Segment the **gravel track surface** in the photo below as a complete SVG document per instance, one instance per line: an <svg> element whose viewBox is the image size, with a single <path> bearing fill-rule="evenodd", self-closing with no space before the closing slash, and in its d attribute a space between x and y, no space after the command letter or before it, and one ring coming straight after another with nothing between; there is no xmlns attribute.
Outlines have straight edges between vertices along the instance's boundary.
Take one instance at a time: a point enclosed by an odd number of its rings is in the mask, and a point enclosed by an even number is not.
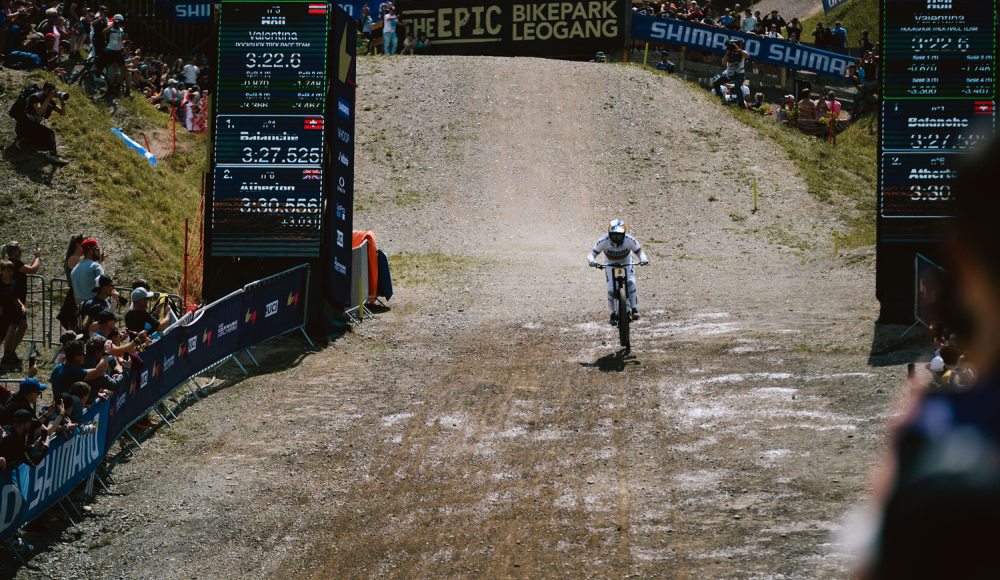
<svg viewBox="0 0 1000 580"><path fill-rule="evenodd" d="M356 227L374 230L393 263L396 288L390 310L325 348L306 353L300 341L285 338L254 349L262 368L186 410L174 427L160 431L130 462L117 466L112 494L99 495L83 525L67 529L15 577L170 578L844 578L851 564L837 535L843 514L862 498L891 404L906 373L890 359L868 365L877 306L869 252L832 257L835 209L811 199L783 150L735 120L699 88L635 68L531 59L374 57L359 61ZM612 217L621 217L650 254L652 265L638 272L640 320L634 327L632 354L621 354L607 316L603 273L586 268L585 255ZM751 183L757 177L760 210L753 214Z"/></svg>

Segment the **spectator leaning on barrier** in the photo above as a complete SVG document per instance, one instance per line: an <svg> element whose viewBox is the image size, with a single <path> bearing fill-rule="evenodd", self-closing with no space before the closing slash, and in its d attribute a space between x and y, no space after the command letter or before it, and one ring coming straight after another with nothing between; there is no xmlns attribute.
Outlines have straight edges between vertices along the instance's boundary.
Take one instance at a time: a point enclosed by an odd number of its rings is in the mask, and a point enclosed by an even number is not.
<svg viewBox="0 0 1000 580"><path fill-rule="evenodd" d="M50 382L54 392L62 392L69 389L72 384L79 381L89 381L101 376L107 371L107 360L103 358L95 363L95 367L84 368L85 358L85 344L80 341L70 341L65 347L66 362L53 368L50 378Z"/></svg>
<svg viewBox="0 0 1000 580"><path fill-rule="evenodd" d="M85 239L81 245L83 257L71 272L70 280L78 306L87 300L95 296L94 280L100 276L106 275L100 263L102 259L102 253L97 241L93 239Z"/></svg>
<svg viewBox="0 0 1000 580"><path fill-rule="evenodd" d="M89 385L96 396L104 391L113 393L130 384L130 372L132 365L131 357L121 361L107 352L109 350L106 340L101 336L95 336L86 341L85 348L85 359L83 365L85 367L95 368L98 362L104 359L107 364L106 370L100 376L80 382L84 382ZM116 329L109 332L112 336L117 337L121 334ZM113 345L115 339L109 339Z"/></svg>
<svg viewBox="0 0 1000 580"><path fill-rule="evenodd" d="M27 411L32 419L36 419L35 406L41 394L47 388L36 379L32 377L24 380L20 383L19 390L0 410L0 424L10 424L16 412L22 410ZM39 419L48 421L53 411L43 411Z"/></svg>
<svg viewBox="0 0 1000 580"><path fill-rule="evenodd" d="M0 472L13 469L24 463L34 467L40 463L47 453L49 448L49 436L60 424L63 418L63 407L53 409L59 412L49 427L32 420L31 413L25 410L19 410L12 417L11 423L2 426L2 440L0 440Z"/></svg>
<svg viewBox="0 0 1000 580"><path fill-rule="evenodd" d="M154 317L146 310L150 299L155 298L157 294L150 292L145 288L137 287L131 294L132 303L129 311L125 315L124 320L127 331L137 333L143 331L150 333L155 332L162 332L168 327L170 320L170 315L166 316L162 320L158 320Z"/></svg>

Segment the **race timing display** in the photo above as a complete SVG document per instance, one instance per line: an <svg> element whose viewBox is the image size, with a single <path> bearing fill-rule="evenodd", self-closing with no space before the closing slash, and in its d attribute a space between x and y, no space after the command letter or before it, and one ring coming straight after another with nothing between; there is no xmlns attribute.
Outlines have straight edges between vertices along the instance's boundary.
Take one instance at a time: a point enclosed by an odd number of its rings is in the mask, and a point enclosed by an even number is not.
<svg viewBox="0 0 1000 580"><path fill-rule="evenodd" d="M940 244L943 227L956 214L955 179L963 157L996 134L996 0L883 0L881 39L882 44L879 81L865 86L869 94L877 89L881 118L878 148L876 295L881 304L880 322L911 324L915 315L915 257L918 253L938 262L944 259Z"/></svg>
<svg viewBox="0 0 1000 580"><path fill-rule="evenodd" d="M213 256L294 257L319 258L323 241L324 190L328 187L324 163L327 153L328 38L331 30L329 5L309 2L223 2L218 18L217 91L214 103L211 227L211 252Z"/></svg>
<svg viewBox="0 0 1000 580"><path fill-rule="evenodd" d="M879 243L918 243L934 241L940 220L954 216L953 182L958 162L963 155L995 135L996 67L996 4L994 0L934 0L906 1L886 0L883 5L882 121L879 157Z"/></svg>

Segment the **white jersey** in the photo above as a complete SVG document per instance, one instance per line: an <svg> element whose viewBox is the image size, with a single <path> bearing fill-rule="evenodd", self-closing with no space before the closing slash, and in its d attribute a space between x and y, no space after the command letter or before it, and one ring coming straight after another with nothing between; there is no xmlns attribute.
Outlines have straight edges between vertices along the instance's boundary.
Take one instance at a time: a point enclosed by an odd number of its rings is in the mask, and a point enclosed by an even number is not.
<svg viewBox="0 0 1000 580"><path fill-rule="evenodd" d="M632 251L638 256L640 261L644 261L645 257L638 241L630 235L626 234L622 244L618 245L614 244L610 239L609 235L605 235L597 241L592 251L592 255L595 260L600 253L604 253L609 262L616 263L620 263L626 261Z"/></svg>

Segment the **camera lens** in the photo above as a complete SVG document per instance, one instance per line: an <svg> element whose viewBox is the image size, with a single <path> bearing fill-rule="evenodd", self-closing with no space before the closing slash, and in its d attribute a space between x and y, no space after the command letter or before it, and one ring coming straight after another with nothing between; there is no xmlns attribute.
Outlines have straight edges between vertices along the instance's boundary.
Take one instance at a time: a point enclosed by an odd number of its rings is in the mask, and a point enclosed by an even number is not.
<svg viewBox="0 0 1000 580"><path fill-rule="evenodd" d="M69 99L70 97L69 93L65 92L57 92L57 96L62 100L65 101Z"/></svg>

